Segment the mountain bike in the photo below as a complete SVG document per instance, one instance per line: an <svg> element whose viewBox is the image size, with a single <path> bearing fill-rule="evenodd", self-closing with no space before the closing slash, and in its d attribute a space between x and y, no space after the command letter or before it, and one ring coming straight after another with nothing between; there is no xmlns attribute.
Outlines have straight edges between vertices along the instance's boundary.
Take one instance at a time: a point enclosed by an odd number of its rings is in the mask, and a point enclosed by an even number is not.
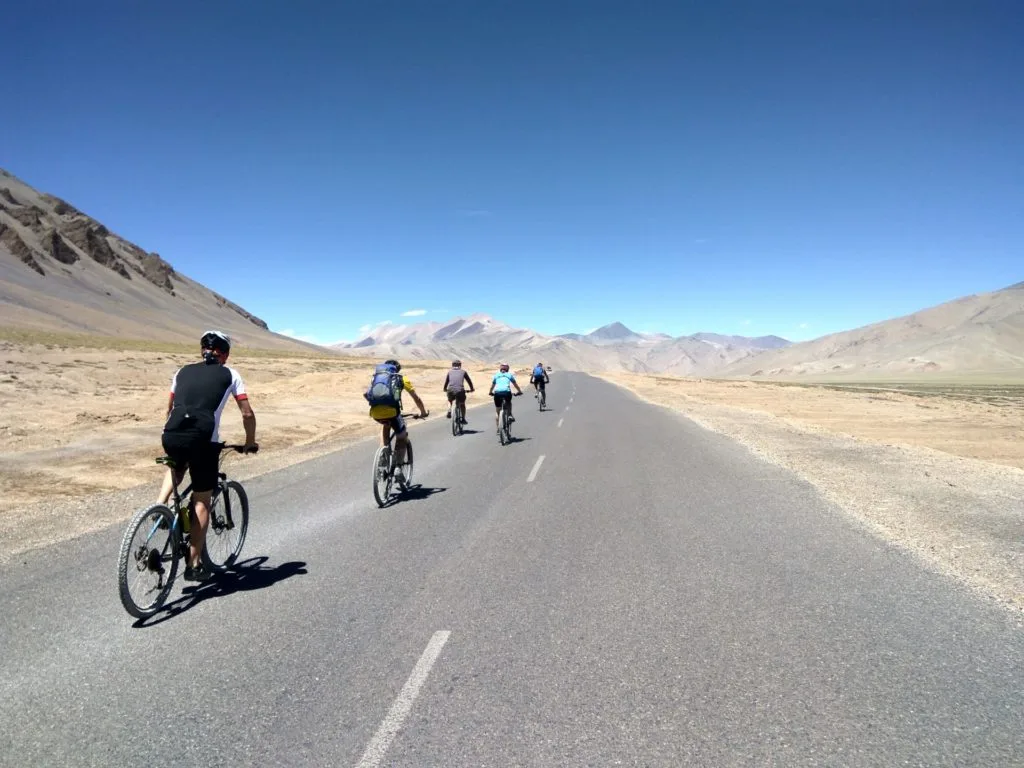
<svg viewBox="0 0 1024 768"><path fill-rule="evenodd" d="M451 420L452 436L458 436L463 434L466 422L465 415L466 406L464 398L461 403L456 400L451 403L453 414ZM468 398L468 391L466 394Z"/></svg>
<svg viewBox="0 0 1024 768"><path fill-rule="evenodd" d="M191 525L190 515L191 501L185 505L182 500L191 493L191 484L181 491L174 482L172 499L168 505L155 504L136 513L129 524L123 537L118 560L118 585L121 602L128 613L140 619L152 616L163 606L169 594L178 569L179 559L188 557ZM237 560L245 540L249 521L249 508L247 496L241 484L228 478L225 473L219 471L209 508L210 517L205 544L200 556L203 567L212 573L223 572ZM244 452L246 446L218 444L221 451ZM173 470L176 462L165 456L155 461Z"/></svg>
<svg viewBox="0 0 1024 768"><path fill-rule="evenodd" d="M498 431L499 443L504 446L512 441L511 400L505 400L502 405L502 410L500 418L500 425ZM513 393L513 397L518 397L522 393Z"/></svg>
<svg viewBox="0 0 1024 768"><path fill-rule="evenodd" d="M543 412L546 406L546 387L542 386L538 388L538 392L537 397L539 405L539 411Z"/></svg>
<svg viewBox="0 0 1024 768"><path fill-rule="evenodd" d="M411 439L407 440L405 462L399 465L397 459L397 454L393 446L397 436L396 432L392 428L388 443L379 447L375 453L372 470L373 474L372 481L374 497L379 507L384 507L390 499L395 482L395 471L398 466L403 468L404 481L399 483L399 490L406 490L411 484L413 469L413 452ZM412 416L413 419L426 418L417 414Z"/></svg>

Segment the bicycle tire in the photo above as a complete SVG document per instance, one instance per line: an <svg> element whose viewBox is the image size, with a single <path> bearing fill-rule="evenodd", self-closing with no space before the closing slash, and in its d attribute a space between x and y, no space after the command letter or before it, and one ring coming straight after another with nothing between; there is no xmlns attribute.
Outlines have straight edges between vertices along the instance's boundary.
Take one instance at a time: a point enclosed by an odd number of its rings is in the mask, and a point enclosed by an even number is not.
<svg viewBox="0 0 1024 768"><path fill-rule="evenodd" d="M211 503L209 523L201 559L205 569L214 572L223 572L235 563L245 543L249 521L249 506L246 492L240 483L230 480L221 482L220 493L214 496ZM234 491L235 499L230 496Z"/></svg>
<svg viewBox="0 0 1024 768"><path fill-rule="evenodd" d="M375 453L373 463L373 492L375 500L379 507L384 507L390 495L392 481L391 450L389 446L380 446Z"/></svg>
<svg viewBox="0 0 1024 768"><path fill-rule="evenodd" d="M451 428L453 436L457 436L461 433L460 424L459 402L457 400L452 403L452 409Z"/></svg>
<svg viewBox="0 0 1024 768"><path fill-rule="evenodd" d="M157 504L138 511L130 522L123 537L118 560L118 591L122 605L129 614L140 619L148 618L157 612L164 604L170 592L178 569L180 536L176 534L174 513L165 505ZM156 584L144 589L142 599L137 599L132 593L132 586L156 579ZM166 536L158 546L149 546L153 536L165 530ZM141 544L134 544L138 532L143 532L145 537Z"/></svg>
<svg viewBox="0 0 1024 768"><path fill-rule="evenodd" d="M408 440L406 447L406 460L403 465L404 482L402 485L402 489L404 490L411 486L413 477L413 458L414 458L411 440Z"/></svg>

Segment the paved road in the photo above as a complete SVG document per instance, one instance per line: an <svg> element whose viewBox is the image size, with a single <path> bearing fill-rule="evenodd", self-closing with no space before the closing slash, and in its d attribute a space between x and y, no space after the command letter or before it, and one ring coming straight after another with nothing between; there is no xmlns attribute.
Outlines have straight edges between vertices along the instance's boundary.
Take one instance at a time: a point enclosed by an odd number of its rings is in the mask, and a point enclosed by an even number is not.
<svg viewBox="0 0 1024 768"><path fill-rule="evenodd" d="M532 396L516 399L518 443L499 447L488 412L472 412L474 434L451 438L443 414L414 430L419 494L378 511L369 488L370 442L248 482L254 520L240 573L197 590L174 591L170 611L136 628L117 601L114 576L121 526L29 555L4 567L0 581L0 765L391 766L1024 765L1024 633L1006 613L872 537L826 506L807 485L726 440L583 374L567 374L551 384L549 413L537 414Z"/></svg>

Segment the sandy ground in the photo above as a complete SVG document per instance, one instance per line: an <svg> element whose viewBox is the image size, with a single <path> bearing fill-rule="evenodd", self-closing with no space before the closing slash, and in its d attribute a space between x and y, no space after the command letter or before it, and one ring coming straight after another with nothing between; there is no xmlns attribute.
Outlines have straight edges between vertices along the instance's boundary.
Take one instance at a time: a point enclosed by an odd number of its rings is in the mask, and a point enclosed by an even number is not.
<svg viewBox="0 0 1024 768"><path fill-rule="evenodd" d="M1024 612L1024 388L920 388L912 393L701 380L608 373L605 378L627 388L646 400L676 409L704 427L736 439L760 458L791 470L810 482L834 505L889 542L923 557L931 566L957 578L1003 604Z"/></svg>
<svg viewBox="0 0 1024 768"><path fill-rule="evenodd" d="M160 351L78 348L0 342L0 558L96 529L125 518L150 499L163 474L153 460L162 453L160 438L171 378L180 365L198 359L195 355ZM265 352L254 356L233 355L229 362L244 378L257 419L258 456L227 455L233 477L243 479L333 451L356 440L377 435L363 396L374 361L336 358L279 357ZM438 363L403 366L433 417L444 418L447 402L441 388L448 365ZM221 440L241 443L245 437L237 407L229 402L222 419ZM483 392L470 396L469 405L484 403L489 373L471 368L470 375ZM407 394L407 413L417 411Z"/></svg>

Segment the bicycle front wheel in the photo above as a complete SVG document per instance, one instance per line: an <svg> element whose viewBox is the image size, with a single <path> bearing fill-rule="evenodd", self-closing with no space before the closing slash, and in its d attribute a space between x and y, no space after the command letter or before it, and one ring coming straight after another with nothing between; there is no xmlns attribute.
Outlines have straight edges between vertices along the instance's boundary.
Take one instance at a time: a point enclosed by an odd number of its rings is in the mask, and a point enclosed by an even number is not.
<svg viewBox="0 0 1024 768"><path fill-rule="evenodd" d="M213 498L210 509L210 518L204 548L201 554L202 563L209 571L223 571L230 567L237 560L245 541L249 520L249 508L247 496L241 484L235 481L222 482L218 492Z"/></svg>
<svg viewBox="0 0 1024 768"><path fill-rule="evenodd" d="M378 506L383 507L390 495L392 481L391 464L391 449L387 446L380 446L375 454L373 464L373 494Z"/></svg>
<svg viewBox="0 0 1024 768"><path fill-rule="evenodd" d="M413 477L413 447L410 439L406 446L405 461L402 466L405 481L404 484L404 488L407 488L411 486Z"/></svg>
<svg viewBox="0 0 1024 768"><path fill-rule="evenodd" d="M162 607L169 593L178 568L179 554L176 542L174 513L166 506L158 504L139 511L131 520L123 538L118 561L118 585L121 602L130 615L142 619L151 616Z"/></svg>

